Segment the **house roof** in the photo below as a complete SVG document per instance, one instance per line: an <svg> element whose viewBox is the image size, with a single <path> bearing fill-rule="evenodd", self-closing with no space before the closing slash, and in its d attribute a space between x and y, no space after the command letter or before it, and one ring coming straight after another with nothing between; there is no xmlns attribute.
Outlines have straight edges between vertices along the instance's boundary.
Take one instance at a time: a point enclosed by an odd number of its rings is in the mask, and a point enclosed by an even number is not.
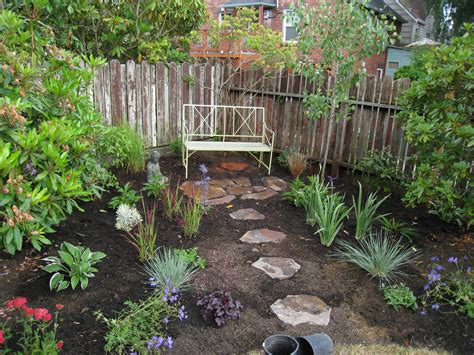
<svg viewBox="0 0 474 355"><path fill-rule="evenodd" d="M366 6L371 9L380 14L384 14L391 17L395 17L398 21L403 23L407 22L405 19L396 12L382 0L370 0L367 4Z"/></svg>
<svg viewBox="0 0 474 355"><path fill-rule="evenodd" d="M276 0L266 0L262 1L252 0L230 0L229 2L222 5L223 8L232 8L239 7L254 6L258 6L262 5L265 7L277 7Z"/></svg>

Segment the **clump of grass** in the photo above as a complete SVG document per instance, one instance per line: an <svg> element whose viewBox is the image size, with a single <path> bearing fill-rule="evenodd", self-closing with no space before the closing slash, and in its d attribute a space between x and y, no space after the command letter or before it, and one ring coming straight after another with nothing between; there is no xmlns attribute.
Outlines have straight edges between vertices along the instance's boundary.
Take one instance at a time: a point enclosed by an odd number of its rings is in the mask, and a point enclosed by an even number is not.
<svg viewBox="0 0 474 355"><path fill-rule="evenodd" d="M206 209L203 204L202 204L195 199L189 199L187 203L182 206L180 210L181 214L181 218L180 222L183 229L183 232L186 237L191 237L197 234L200 226L202 217L205 213Z"/></svg>
<svg viewBox="0 0 474 355"><path fill-rule="evenodd" d="M295 178L301 175L306 168L307 162L307 157L303 154L299 152L295 151L290 151L286 157L289 170L293 177Z"/></svg>
<svg viewBox="0 0 474 355"><path fill-rule="evenodd" d="M363 194L362 187L359 181L359 189L357 203L353 196L353 207L355 212L356 218L356 228L355 237L358 241L370 233L372 226L373 222L381 218L387 215L376 215L378 209L381 205L388 197L388 195L378 201L375 193L370 193L364 205L362 199Z"/></svg>
<svg viewBox="0 0 474 355"><path fill-rule="evenodd" d="M181 194L179 190L179 181L174 190L171 185L170 179L166 187L162 191L161 197L164 209L164 217L169 220L171 220L176 217L180 215L181 204L183 196Z"/></svg>
<svg viewBox="0 0 474 355"><path fill-rule="evenodd" d="M391 283L398 278L407 275L400 269L405 266L412 264L419 256L417 252L402 245L400 241L396 241L387 232L382 230L374 234L370 234L356 244L343 241L338 242L339 247L334 255L341 260L355 264L365 270L373 278L378 278L380 283Z"/></svg>
<svg viewBox="0 0 474 355"><path fill-rule="evenodd" d="M164 249L160 252L156 253L154 257L145 263L144 269L146 274L156 285L156 290L163 290L170 287L180 290L186 289L190 286L190 282L193 276L198 269L194 264L190 262L184 257L170 249Z"/></svg>

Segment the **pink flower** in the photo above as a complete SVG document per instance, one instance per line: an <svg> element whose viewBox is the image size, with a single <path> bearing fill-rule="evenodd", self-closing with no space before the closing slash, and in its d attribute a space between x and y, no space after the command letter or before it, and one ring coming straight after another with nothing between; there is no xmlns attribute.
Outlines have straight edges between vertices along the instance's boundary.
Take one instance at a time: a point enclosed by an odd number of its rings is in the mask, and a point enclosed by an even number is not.
<svg viewBox="0 0 474 355"><path fill-rule="evenodd" d="M62 310L64 306L61 304L56 304L55 307L57 310Z"/></svg>
<svg viewBox="0 0 474 355"><path fill-rule="evenodd" d="M47 314L43 317L43 319L45 322L49 322L52 318L52 315L49 313Z"/></svg>
<svg viewBox="0 0 474 355"><path fill-rule="evenodd" d="M0 331L0 344L6 343L5 342L4 333L1 329Z"/></svg>
<svg viewBox="0 0 474 355"><path fill-rule="evenodd" d="M44 308L35 308L34 311L34 316L36 320L40 320L44 318L47 314L49 314L48 310Z"/></svg>
<svg viewBox="0 0 474 355"><path fill-rule="evenodd" d="M22 308L24 312L24 315L27 316L33 316L34 312L34 309L29 307L25 305Z"/></svg>
<svg viewBox="0 0 474 355"><path fill-rule="evenodd" d="M17 298L10 300L6 302L6 307L9 309L14 309L12 308L20 309L24 305L27 303L27 299L24 297L17 297Z"/></svg>

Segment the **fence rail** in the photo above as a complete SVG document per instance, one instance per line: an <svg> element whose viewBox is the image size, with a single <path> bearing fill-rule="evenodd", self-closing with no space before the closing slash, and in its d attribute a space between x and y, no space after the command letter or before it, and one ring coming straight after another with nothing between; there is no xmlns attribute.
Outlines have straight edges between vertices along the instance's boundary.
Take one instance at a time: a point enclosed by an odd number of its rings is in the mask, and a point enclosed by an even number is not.
<svg viewBox="0 0 474 355"><path fill-rule="evenodd" d="M282 150L289 147L296 149L315 159L322 159L330 123L326 118L316 121L309 119L303 101L305 93L314 91L314 86L307 79L286 70L276 73L268 73L250 69L237 71L229 65L218 62L213 63L151 64L144 62L138 64L132 61L122 64L115 60L97 69L93 91L94 101L98 110L103 114L106 123L114 125L128 123L144 136L148 147L168 145L172 139L178 138L181 131L182 104L253 106L265 107L266 123L275 133L275 148ZM388 149L396 159L401 170L406 170L410 149L394 116L400 109L395 100L410 85L407 80L394 80L390 77L379 79L375 77L366 77L360 84L350 89L350 101L341 105L349 104L354 107L346 118L332 123L333 127L330 141L329 160L336 165L351 166L374 150ZM332 85L329 80L326 85Z"/></svg>

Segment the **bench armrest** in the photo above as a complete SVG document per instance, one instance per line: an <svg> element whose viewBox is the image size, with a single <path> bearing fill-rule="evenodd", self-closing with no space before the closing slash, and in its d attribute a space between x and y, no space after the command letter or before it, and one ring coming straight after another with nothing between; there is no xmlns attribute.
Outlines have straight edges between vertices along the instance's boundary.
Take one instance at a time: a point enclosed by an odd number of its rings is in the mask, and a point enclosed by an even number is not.
<svg viewBox="0 0 474 355"><path fill-rule="evenodd" d="M273 130L272 130L267 126L265 122L264 121L263 127L263 131L262 133L264 142L267 143L273 150L273 143L275 134Z"/></svg>

